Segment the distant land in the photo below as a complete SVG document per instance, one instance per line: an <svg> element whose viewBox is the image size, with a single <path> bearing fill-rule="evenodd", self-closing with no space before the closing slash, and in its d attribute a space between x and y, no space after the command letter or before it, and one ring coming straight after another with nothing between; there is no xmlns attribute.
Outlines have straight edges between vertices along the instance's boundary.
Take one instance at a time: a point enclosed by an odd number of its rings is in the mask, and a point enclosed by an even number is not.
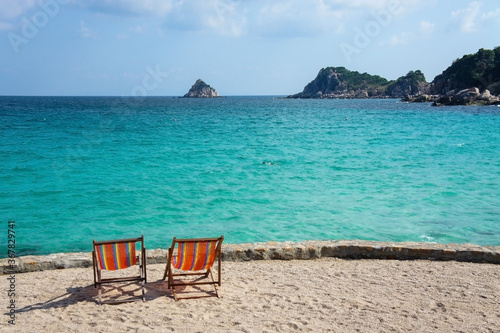
<svg viewBox="0 0 500 333"><path fill-rule="evenodd" d="M492 50L480 49L477 53L466 55L456 60L430 83L426 81L424 74L419 70L411 71L396 80L388 80L377 75L372 75L349 70L344 67L332 67L322 68L314 80L307 84L302 92L287 97L292 98L340 99L361 98L398 98L408 102L433 102L434 106L449 105L500 105L500 62L500 46Z"/></svg>
<svg viewBox="0 0 500 333"><path fill-rule="evenodd" d="M189 91L182 97L187 98L211 98L220 97L217 91L209 85L204 82L203 80L199 79L193 84L193 85Z"/></svg>

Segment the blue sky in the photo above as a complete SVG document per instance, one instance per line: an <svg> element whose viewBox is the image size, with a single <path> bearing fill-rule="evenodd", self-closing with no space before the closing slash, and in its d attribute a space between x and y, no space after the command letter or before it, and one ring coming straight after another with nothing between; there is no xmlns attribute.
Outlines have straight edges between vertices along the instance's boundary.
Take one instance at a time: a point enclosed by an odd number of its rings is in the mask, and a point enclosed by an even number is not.
<svg viewBox="0 0 500 333"><path fill-rule="evenodd" d="M500 45L500 1L401 0L153 0L0 0L0 95L178 96L185 94L197 78L201 78L223 95L286 95L300 92L317 74L321 68L329 66L344 66L349 69L395 79L411 70L421 69L429 82L450 65L453 60L482 48L490 49Z"/></svg>

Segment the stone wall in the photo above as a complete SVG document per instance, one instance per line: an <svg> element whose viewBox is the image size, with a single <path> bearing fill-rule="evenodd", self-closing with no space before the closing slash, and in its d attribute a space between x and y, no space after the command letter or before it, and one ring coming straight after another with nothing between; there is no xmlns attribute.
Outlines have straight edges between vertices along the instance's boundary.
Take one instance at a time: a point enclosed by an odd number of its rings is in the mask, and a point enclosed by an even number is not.
<svg viewBox="0 0 500 333"><path fill-rule="evenodd" d="M334 241L282 242L284 243L275 242L247 244L223 244L222 251L223 261L276 260L304 260L331 257L350 259L382 259L405 260L450 260L471 262L500 264L500 246L482 246L471 244L439 244L408 242L401 243L389 242L359 241L355 240L349 241L341 240ZM0 274L11 274L56 269L83 267L92 267L91 253L61 253L44 256L26 256L15 258L15 263L11 268L8 259L0 259ZM161 249L147 250L147 264L166 263L167 250Z"/></svg>

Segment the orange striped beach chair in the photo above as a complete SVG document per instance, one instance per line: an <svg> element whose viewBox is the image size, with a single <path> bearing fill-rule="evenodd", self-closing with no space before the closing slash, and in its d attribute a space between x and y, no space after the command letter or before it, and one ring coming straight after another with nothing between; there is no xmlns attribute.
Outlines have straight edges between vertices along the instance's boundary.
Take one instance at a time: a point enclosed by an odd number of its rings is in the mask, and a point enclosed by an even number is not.
<svg viewBox="0 0 500 333"><path fill-rule="evenodd" d="M164 281L168 276L168 288L172 289L175 300L179 299L177 294L176 287L185 286L208 285L212 285L215 290L214 294L210 293L191 297L182 297L183 299L215 296L219 298L217 286L221 286L221 247L224 237L224 235L219 238L178 239L174 237L172 244L168 251L167 258L167 263L163 279ZM217 269L216 280L211 269L217 259ZM183 279L175 279L173 278L183 277Z"/></svg>
<svg viewBox="0 0 500 333"><path fill-rule="evenodd" d="M98 302L101 304L102 285L105 284L131 282L135 281L141 283L142 297L139 296L123 300L103 302L106 303L119 303L133 301L141 297L144 302L145 298L144 284L147 282L146 271L146 257L144 243L144 238L141 234L141 237L137 238L103 241L97 241L93 240L93 250L92 254L94 274L94 285L98 290ZM138 264L139 271L137 275L132 276L125 274L128 276L108 276L104 279L103 275L112 273L104 273L104 271L115 271L129 268ZM136 255L136 243L140 242L140 253Z"/></svg>

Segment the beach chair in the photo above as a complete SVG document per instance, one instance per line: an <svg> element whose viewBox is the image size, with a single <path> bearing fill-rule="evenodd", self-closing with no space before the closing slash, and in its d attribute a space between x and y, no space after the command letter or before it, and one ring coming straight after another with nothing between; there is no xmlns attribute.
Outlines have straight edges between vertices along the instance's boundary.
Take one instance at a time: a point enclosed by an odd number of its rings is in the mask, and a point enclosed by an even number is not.
<svg viewBox="0 0 500 333"><path fill-rule="evenodd" d="M133 301L142 298L143 302L145 299L145 294L144 285L147 281L146 272L146 253L144 245L144 238L141 234L142 237L136 238L102 241L97 241L93 240L93 250L92 254L94 274L94 284L97 289L98 286L98 301L100 306L102 304L101 300L102 284L108 284L130 282L137 282L141 284L142 296L138 296L123 300L103 302L113 304ZM104 271L114 271L123 269L129 269L129 271L119 276L110 272L104 274ZM140 253L136 256L136 243L140 241ZM139 270L138 275L129 275L135 274L136 270L131 267L138 265ZM107 277L102 276L105 274Z"/></svg>
<svg viewBox="0 0 500 333"><path fill-rule="evenodd" d="M177 294L176 287L185 286L210 285L214 286L215 294L205 293L201 296L199 295L191 297L182 297L182 299L219 296L217 286L221 286L221 247L224 237L224 235L218 238L177 239L174 236L171 247L168 249L167 260L163 281L168 277L168 288L172 289L175 300L179 299ZM217 258L217 275L215 280L212 270L212 266ZM178 277L183 277L183 279L173 279Z"/></svg>

